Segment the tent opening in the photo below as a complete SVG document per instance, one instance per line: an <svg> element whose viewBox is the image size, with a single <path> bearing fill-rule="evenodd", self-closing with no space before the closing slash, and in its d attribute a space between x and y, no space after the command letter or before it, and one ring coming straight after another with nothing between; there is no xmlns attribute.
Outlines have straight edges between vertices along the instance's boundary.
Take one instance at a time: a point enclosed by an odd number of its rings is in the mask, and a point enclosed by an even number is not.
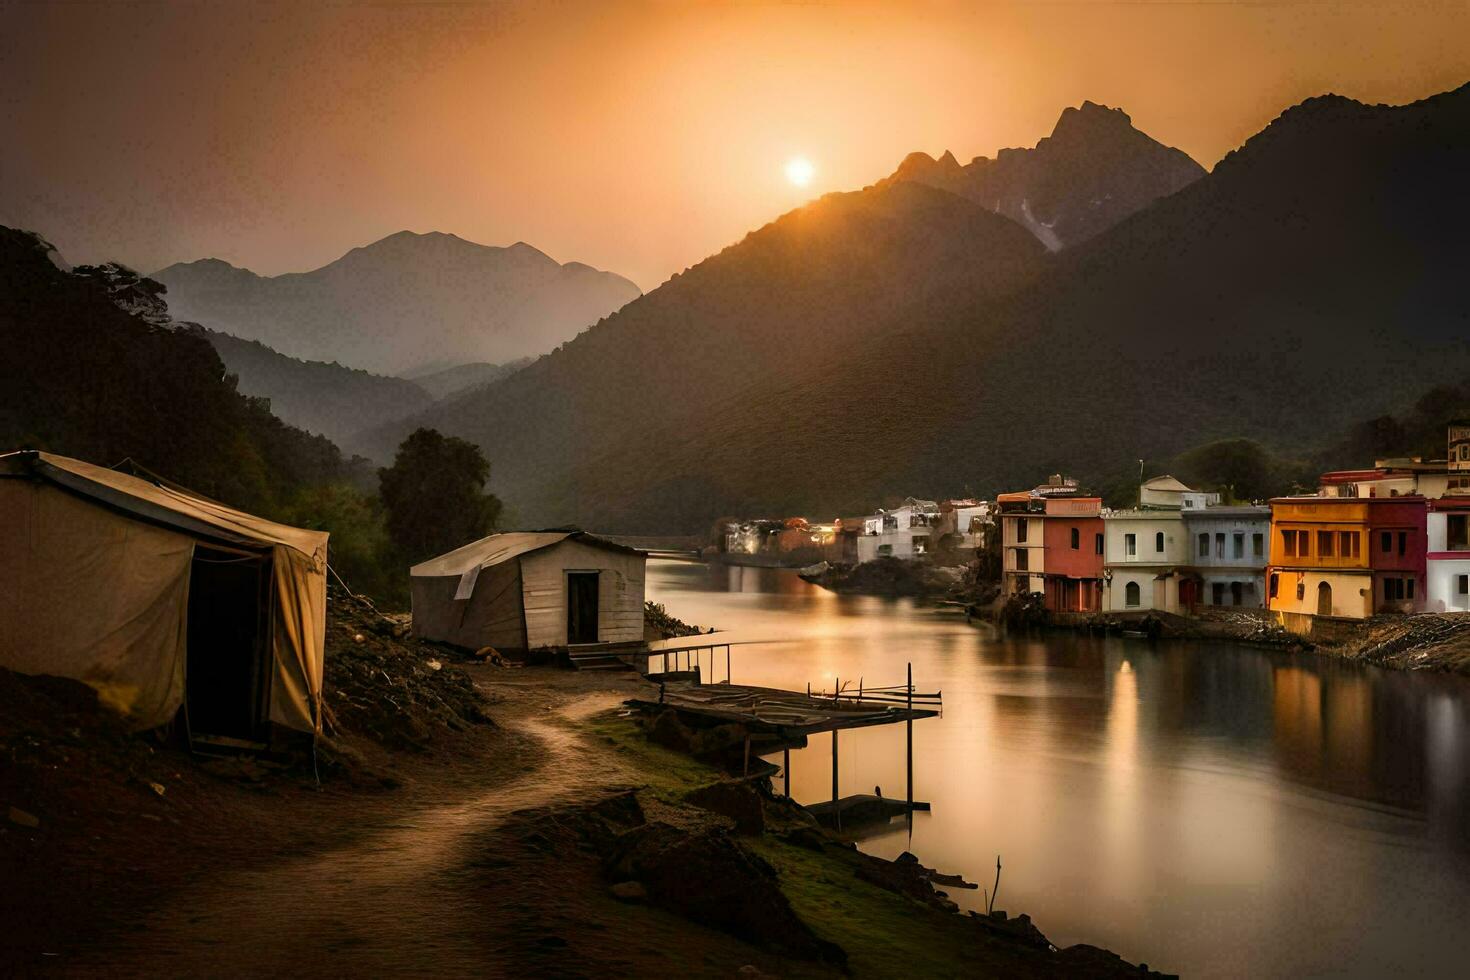
<svg viewBox="0 0 1470 980"><path fill-rule="evenodd" d="M567 576L567 644L584 644L597 643L599 639L598 608L599 586L599 572L569 572Z"/></svg>
<svg viewBox="0 0 1470 980"><path fill-rule="evenodd" d="M266 713L268 644L271 577L269 556L196 546L190 576L187 624L186 692L189 728L192 736L210 736L255 741Z"/></svg>

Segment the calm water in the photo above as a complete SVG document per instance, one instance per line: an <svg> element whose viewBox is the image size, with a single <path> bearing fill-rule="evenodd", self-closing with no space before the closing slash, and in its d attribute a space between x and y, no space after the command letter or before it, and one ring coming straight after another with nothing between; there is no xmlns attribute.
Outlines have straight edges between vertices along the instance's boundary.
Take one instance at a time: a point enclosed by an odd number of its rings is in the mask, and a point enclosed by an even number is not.
<svg viewBox="0 0 1470 980"><path fill-rule="evenodd" d="M728 630L737 638L779 638L780 642L734 648L735 682L829 689L835 676L879 684L901 683L908 660L921 690L943 689L944 714L915 724L916 798L933 802L933 812L916 814L911 835L902 819L864 839L863 848L889 858L910 847L927 863L990 886L997 853L1004 864L998 908L1028 912L1058 945L1089 942L1191 977L1467 975L1466 927L1470 922L1470 684L1461 678L1393 672L1227 644L1154 644L1141 640L1057 635L1010 637L906 600L836 596L780 571L655 562L649 565L648 596L686 621ZM840 740L842 793L904 794L903 726L842 733ZM802 803L831 798L830 738L823 735L792 756L792 794ZM954 890L960 903L979 908L980 894Z"/></svg>

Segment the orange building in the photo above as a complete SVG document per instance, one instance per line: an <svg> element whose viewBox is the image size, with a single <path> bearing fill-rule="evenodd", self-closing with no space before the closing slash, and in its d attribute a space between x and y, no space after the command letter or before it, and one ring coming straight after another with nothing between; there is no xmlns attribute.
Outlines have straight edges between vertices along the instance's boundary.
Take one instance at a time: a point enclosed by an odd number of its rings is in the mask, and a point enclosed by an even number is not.
<svg viewBox="0 0 1470 980"><path fill-rule="evenodd" d="M1271 500L1270 562L1267 571L1267 608L1275 612L1360 618L1370 615L1373 608L1373 576L1369 545L1371 498L1329 497L1290 497Z"/></svg>

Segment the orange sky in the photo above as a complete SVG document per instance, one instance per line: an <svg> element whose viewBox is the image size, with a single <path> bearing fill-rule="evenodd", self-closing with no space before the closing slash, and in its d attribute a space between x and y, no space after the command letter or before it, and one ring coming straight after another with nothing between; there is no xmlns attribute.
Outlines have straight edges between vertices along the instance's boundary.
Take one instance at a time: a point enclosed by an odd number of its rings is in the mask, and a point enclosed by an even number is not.
<svg viewBox="0 0 1470 980"><path fill-rule="evenodd" d="M419 2L316 5L12 4L0 0L0 222L41 230L74 262L116 258L145 270L210 254L264 273L308 269L397 229L449 231L490 245L526 240L555 256L621 272L648 289L811 196L872 183L912 150L953 150L962 161L1045 136L1063 107L1088 99L1125 108L1140 128L1209 166L1291 103L1328 90L1374 102L1407 102L1470 81L1470 4L1156 2L909 3ZM784 163L800 153L819 168L810 188L796 189L783 178Z"/></svg>

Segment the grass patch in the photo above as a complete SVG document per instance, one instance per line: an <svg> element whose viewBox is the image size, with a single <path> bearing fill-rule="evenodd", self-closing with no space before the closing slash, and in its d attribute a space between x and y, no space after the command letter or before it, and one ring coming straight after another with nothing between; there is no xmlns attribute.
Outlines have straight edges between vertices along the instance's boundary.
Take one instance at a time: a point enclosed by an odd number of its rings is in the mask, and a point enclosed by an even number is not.
<svg viewBox="0 0 1470 980"><path fill-rule="evenodd" d="M658 797L671 802L678 800L686 791L720 780L724 775L719 769L699 761L686 754L652 743L631 717L622 717L614 710L590 716L581 726L590 737L601 740L612 748L622 760L640 772Z"/></svg>

